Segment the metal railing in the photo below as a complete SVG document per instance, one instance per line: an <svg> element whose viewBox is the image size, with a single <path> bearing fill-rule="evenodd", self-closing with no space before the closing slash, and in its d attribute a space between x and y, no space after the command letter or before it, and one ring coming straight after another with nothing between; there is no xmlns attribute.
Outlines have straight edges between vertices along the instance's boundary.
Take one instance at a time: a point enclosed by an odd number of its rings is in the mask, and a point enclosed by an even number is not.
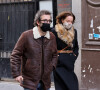
<svg viewBox="0 0 100 90"><path fill-rule="evenodd" d="M0 51L0 58L10 58L11 52L12 51Z"/></svg>
<svg viewBox="0 0 100 90"><path fill-rule="evenodd" d="M7 3L18 2L24 2L33 1L35 0L0 0L0 3Z"/></svg>

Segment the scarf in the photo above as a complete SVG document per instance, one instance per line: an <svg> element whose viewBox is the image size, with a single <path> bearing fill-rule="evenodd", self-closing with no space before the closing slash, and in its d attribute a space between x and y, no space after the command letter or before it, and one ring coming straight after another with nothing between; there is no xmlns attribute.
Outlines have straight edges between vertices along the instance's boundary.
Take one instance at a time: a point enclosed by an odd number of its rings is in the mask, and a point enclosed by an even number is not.
<svg viewBox="0 0 100 90"><path fill-rule="evenodd" d="M73 47L72 41L73 43L74 36L75 30L74 32L74 28L73 26L70 30L66 30L63 26L62 24L56 24L55 29L59 38L67 44L69 44L67 45Z"/></svg>

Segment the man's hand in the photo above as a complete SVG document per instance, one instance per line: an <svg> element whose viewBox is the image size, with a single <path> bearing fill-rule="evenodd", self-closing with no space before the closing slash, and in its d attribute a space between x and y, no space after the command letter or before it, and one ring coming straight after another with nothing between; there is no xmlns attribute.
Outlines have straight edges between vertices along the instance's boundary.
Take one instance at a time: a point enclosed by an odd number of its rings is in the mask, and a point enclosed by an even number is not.
<svg viewBox="0 0 100 90"><path fill-rule="evenodd" d="M23 80L23 77L21 76L19 76L14 79L19 82L21 84Z"/></svg>

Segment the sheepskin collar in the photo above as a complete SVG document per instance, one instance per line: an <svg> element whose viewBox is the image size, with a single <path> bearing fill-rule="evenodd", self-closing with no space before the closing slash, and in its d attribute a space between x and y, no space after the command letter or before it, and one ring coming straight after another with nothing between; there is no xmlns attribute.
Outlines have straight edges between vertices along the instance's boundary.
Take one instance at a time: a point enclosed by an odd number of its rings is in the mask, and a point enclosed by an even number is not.
<svg viewBox="0 0 100 90"><path fill-rule="evenodd" d="M37 26L33 28L33 35L35 39L37 39L41 37L40 33L39 35L38 27ZM45 36L43 37L47 37L45 38L50 39L50 33L51 32L47 31Z"/></svg>
<svg viewBox="0 0 100 90"><path fill-rule="evenodd" d="M75 33L74 28L73 26L70 30L66 30L63 26L62 24L56 24L55 29L59 38L67 44L72 47L73 47L73 42L72 44L74 37Z"/></svg>

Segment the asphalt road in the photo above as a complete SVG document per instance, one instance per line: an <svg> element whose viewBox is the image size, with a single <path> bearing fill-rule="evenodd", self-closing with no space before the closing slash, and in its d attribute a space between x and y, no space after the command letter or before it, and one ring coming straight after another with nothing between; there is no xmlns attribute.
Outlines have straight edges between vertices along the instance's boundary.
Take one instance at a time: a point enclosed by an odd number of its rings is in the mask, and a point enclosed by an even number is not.
<svg viewBox="0 0 100 90"><path fill-rule="evenodd" d="M0 81L0 90L23 90L23 89L19 84L15 82L16 83L12 82L4 82ZM55 90L53 85L50 89L51 90Z"/></svg>

